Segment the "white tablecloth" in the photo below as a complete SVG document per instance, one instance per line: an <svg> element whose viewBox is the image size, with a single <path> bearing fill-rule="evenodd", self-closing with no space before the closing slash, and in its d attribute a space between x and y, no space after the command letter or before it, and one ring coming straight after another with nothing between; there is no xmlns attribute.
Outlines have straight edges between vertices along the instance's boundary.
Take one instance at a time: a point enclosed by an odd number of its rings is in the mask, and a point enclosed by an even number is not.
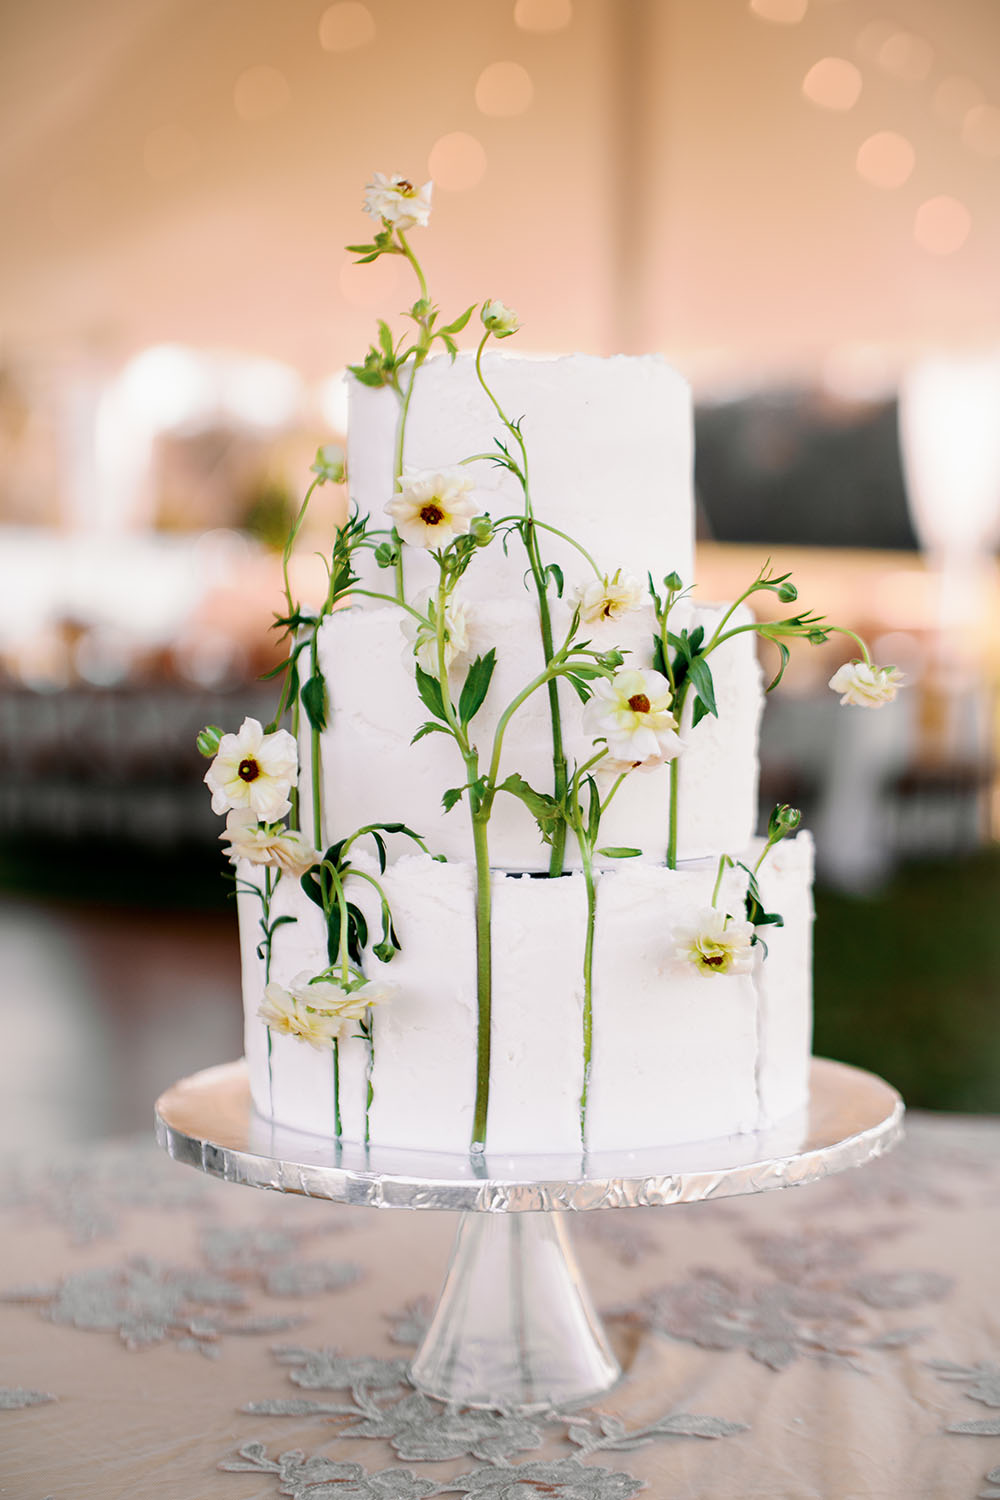
<svg viewBox="0 0 1000 1500"><path fill-rule="evenodd" d="M578 1255L627 1377L594 1411L550 1421L452 1412L416 1394L406 1382L407 1358L442 1278L455 1225L451 1215L354 1209L253 1191L211 1180L163 1158L149 1139L77 1150L0 1173L0 1497L9 1500L401 1500L440 1494L488 1500L618 1500L641 1491L675 1500L962 1500L1000 1495L1000 1122L926 1116L911 1120L907 1142L884 1161L807 1188L693 1206L580 1214L571 1223Z"/></svg>

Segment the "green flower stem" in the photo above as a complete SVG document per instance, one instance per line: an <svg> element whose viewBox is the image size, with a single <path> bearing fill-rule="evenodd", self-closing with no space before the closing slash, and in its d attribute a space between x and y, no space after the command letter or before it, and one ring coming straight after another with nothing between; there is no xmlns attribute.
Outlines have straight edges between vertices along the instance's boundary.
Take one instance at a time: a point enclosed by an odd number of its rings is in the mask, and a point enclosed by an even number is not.
<svg viewBox="0 0 1000 1500"><path fill-rule="evenodd" d="M366 1094L365 1113L365 1142L366 1146L370 1144L370 1112L374 1097L374 1092L372 1080L373 1076L375 1056L374 1025L373 1011L369 1007L366 1012L365 1030L367 1035Z"/></svg>
<svg viewBox="0 0 1000 1500"><path fill-rule="evenodd" d="M716 906L725 869L733 867L733 860L726 854L722 854L719 861L716 879L714 886L710 904L713 908Z"/></svg>
<svg viewBox="0 0 1000 1500"><path fill-rule="evenodd" d="M270 867L264 866L264 886L261 895L263 918L266 933L264 986L269 983L271 975L272 943L272 934L270 926L270 909L273 890L272 872ZM273 1043L270 1027L266 1026L268 1093L270 1108L273 1114L273 1080L272 1061Z"/></svg>
<svg viewBox="0 0 1000 1500"><path fill-rule="evenodd" d="M678 807L679 775L678 756L669 762L668 838L666 856L667 867L673 870L677 868Z"/></svg>
<svg viewBox="0 0 1000 1500"><path fill-rule="evenodd" d="M397 229L397 234L400 245L404 254L410 263L418 279L421 299L427 299L428 293L425 276L419 263L411 248L403 230Z"/></svg>
<svg viewBox="0 0 1000 1500"><path fill-rule="evenodd" d="M583 966L584 991L582 1025L583 1061L583 1079L579 1106L581 1147L586 1150L586 1116L592 1057L593 1023L593 957L596 923L596 890L590 845L581 828L577 826L577 835L585 881L587 906L585 943Z"/></svg>
<svg viewBox="0 0 1000 1500"><path fill-rule="evenodd" d="M592 556L583 545L563 531L532 516L532 526L557 536L573 547L577 552L581 554L593 570L599 580L604 577ZM495 529L512 522L523 522L524 516L511 516L502 518L493 524ZM479 457L486 457L493 458L493 455L479 455Z"/></svg>
<svg viewBox="0 0 1000 1500"><path fill-rule="evenodd" d="M397 429L393 474L393 494L395 492L403 470L405 434L411 400L417 373L429 354L430 342L426 326L420 325L420 337L413 351L413 360L405 390L401 395L401 407ZM427 301L427 285L423 271L402 230L396 230L400 248L417 276L421 300ZM401 603L405 602L403 551L398 534L393 527L392 537L397 549L396 563L394 567L396 583L396 600Z"/></svg>
<svg viewBox="0 0 1000 1500"><path fill-rule="evenodd" d="M610 790L607 796L600 805L601 816L603 816L620 787L623 783L628 773L623 771L617 778ZM595 762L591 761L587 765L592 765ZM587 769L586 765L583 769Z"/></svg>
<svg viewBox="0 0 1000 1500"><path fill-rule="evenodd" d="M536 589L544 658L548 665L553 660L553 641L551 619L544 572L539 551L530 492L527 448L519 429L510 421L485 379L482 370L482 356L491 333L487 329L477 349L475 365L478 380L506 429L514 436L520 450L522 459L520 475L525 505L525 522L522 535ZM568 771L563 742L560 705L557 680L550 678L548 684L553 766L553 794L558 802L564 803L568 784ZM553 832L549 871L552 876L560 875L564 868L566 827L561 819Z"/></svg>
<svg viewBox="0 0 1000 1500"><path fill-rule="evenodd" d="M862 657L866 665L873 666L873 664L867 644L861 637L854 632L844 627L834 626L825 627L832 632L843 634L854 640L860 648L862 653Z"/></svg>
<svg viewBox="0 0 1000 1500"><path fill-rule="evenodd" d="M476 877L476 905L477 1027L476 1087L471 1148L477 1154L485 1150L490 1080L491 1052L492 973L491 928L491 879L488 842L488 825L489 811L481 811L472 816Z"/></svg>
<svg viewBox="0 0 1000 1500"><path fill-rule="evenodd" d="M359 596L371 598L400 608L404 610L421 623L426 623L425 617L417 610L403 600L394 596L352 586L338 595L338 600Z"/></svg>

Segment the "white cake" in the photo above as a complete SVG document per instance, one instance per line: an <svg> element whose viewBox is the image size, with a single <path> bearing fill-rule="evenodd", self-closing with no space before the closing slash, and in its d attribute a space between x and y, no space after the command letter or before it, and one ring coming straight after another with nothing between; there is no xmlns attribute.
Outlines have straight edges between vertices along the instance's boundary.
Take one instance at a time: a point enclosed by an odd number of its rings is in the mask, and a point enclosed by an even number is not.
<svg viewBox="0 0 1000 1500"><path fill-rule="evenodd" d="M444 812L441 794L464 781L456 744L441 732L410 742L429 713L416 692L413 654L400 627L405 612L393 604L356 596L326 618L318 631L316 660L327 689L326 726L318 736L322 849L367 824L402 823L421 834L430 854L389 836L389 867L380 875L372 843L359 844L346 892L378 933L381 883L401 948L387 964L365 949L363 974L392 982L394 998L369 1016L369 1036L343 1030L333 1054L264 1023L265 960L259 952L261 867L241 860L238 872L247 1055L254 1106L263 1117L322 1136L367 1141L372 1145L493 1154L634 1149L756 1130L805 1104L811 1035L812 844L804 833L774 845L759 872L761 902L785 921L768 927L746 971L707 974L679 954L678 938L712 908L742 916L748 876L763 846L753 838L757 812L757 736L763 689L750 628L722 645L712 658L717 713L692 726L690 700L679 730L676 868L666 868L670 775L667 765L627 774L600 827L601 848L639 848L637 857L596 856L587 1074L583 1041L587 892L579 852L568 840L564 874L549 877L549 852L527 807L513 796L498 795L489 831L492 901L488 1093L485 1140L476 1140L474 1113L483 1044L481 983L477 997L476 884L468 799ZM507 413L523 421L536 519L572 536L608 573L692 577L693 523L690 392L660 357L529 360L489 355L485 375ZM476 555L458 588L469 609L469 658L497 647L497 667L472 731L488 747L505 704L545 666L537 604L518 537L507 554L496 540ZM499 424L468 357L440 357L421 369L407 419L405 459L413 468L441 468L493 450ZM394 393L353 384L347 468L353 504L379 528L391 494L398 404ZM330 966L327 918L291 874L275 883L269 916L294 918L272 928L269 978L279 986ZM539 690L509 723L501 767L551 791L552 749L547 695ZM653 667L654 612L650 604L580 630L597 650L622 649L629 667ZM551 602L554 638L568 631L575 590L594 576L583 553L548 531L541 551L563 570L564 592ZM479 508L496 520L520 513L524 498L512 474L482 459L471 465ZM572 687L563 680L558 691L568 759L581 764L594 754L594 738ZM431 554L404 547L406 598L413 600L439 576ZM313 735L300 731L300 824L312 836ZM724 610L684 599L675 608L670 629L716 628ZM358 565L366 590L392 592L368 551ZM716 882L723 853L734 861ZM451 672L457 697L465 668Z"/></svg>

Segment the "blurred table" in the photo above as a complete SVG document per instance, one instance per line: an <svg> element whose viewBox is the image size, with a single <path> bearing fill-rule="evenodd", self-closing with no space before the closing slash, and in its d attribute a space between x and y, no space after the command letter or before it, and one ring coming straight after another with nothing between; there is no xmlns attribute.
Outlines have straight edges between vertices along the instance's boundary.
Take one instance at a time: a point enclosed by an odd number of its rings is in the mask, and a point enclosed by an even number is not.
<svg viewBox="0 0 1000 1500"><path fill-rule="evenodd" d="M547 1420L492 1413L449 1412L411 1390L406 1365L442 1276L454 1228L452 1215L378 1212L255 1192L203 1177L162 1157L148 1139L71 1150L42 1160L10 1156L0 1175L0 1496L8 1500L403 1500L446 1494L489 1500L621 1500L640 1491L669 1500L963 1500L1000 1493L1000 1121L924 1115L911 1120L905 1145L879 1163L808 1188L686 1207L579 1215L571 1226L583 1268L627 1374L596 1410Z"/></svg>

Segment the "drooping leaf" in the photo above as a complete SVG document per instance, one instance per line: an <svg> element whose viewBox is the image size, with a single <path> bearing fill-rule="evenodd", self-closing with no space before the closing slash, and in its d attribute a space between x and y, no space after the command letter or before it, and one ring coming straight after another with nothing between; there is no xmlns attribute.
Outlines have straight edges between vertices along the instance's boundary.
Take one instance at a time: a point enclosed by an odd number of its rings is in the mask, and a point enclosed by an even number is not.
<svg viewBox="0 0 1000 1500"><path fill-rule="evenodd" d="M585 704L590 700L592 693L588 686L577 676L572 673L562 674L565 678L573 687L581 701Z"/></svg>
<svg viewBox="0 0 1000 1500"><path fill-rule="evenodd" d="M618 859L619 858L630 858L640 856L642 852L640 848L612 846L599 849L596 852L601 856Z"/></svg>
<svg viewBox="0 0 1000 1500"><path fill-rule="evenodd" d="M445 724L432 721L425 721L418 729L412 738L410 744L414 744L424 737L434 732L440 732L446 734L451 734L451 729Z"/></svg>
<svg viewBox="0 0 1000 1500"><path fill-rule="evenodd" d="M554 563L550 563L544 570L544 576L551 577L556 587L557 596L561 598L564 590L564 575L560 566Z"/></svg>
<svg viewBox="0 0 1000 1500"><path fill-rule="evenodd" d="M689 667L690 681L699 701L704 705L706 711L714 717L718 717L712 672L707 660L700 656L692 656Z"/></svg>
<svg viewBox="0 0 1000 1500"><path fill-rule="evenodd" d="M367 922L363 913L354 903L347 903L348 923L348 952L353 961L360 966L363 958L363 950L368 944L368 931Z"/></svg>
<svg viewBox="0 0 1000 1500"><path fill-rule="evenodd" d="M705 717L709 714L709 710L704 702L700 697L696 697L693 702L692 719L692 727L696 727L701 721Z"/></svg>
<svg viewBox="0 0 1000 1500"><path fill-rule="evenodd" d="M587 831L588 840L592 848L596 843L599 830L601 813L600 798L596 782L593 777L588 775L586 779L589 796Z"/></svg>
<svg viewBox="0 0 1000 1500"><path fill-rule="evenodd" d="M452 810L466 790L465 786L446 790L442 797L442 804L446 813Z"/></svg>
<svg viewBox="0 0 1000 1500"><path fill-rule="evenodd" d="M544 842L551 842L553 830L563 816L558 803L555 798L548 794L538 792L522 777L517 773L512 773L499 785L498 790L505 791L521 800L535 819Z"/></svg>
<svg viewBox="0 0 1000 1500"><path fill-rule="evenodd" d="M774 641L780 655L780 664L775 675L768 685L765 691L769 693L777 687L782 679L790 657L789 647L779 639Z"/></svg>
<svg viewBox="0 0 1000 1500"><path fill-rule="evenodd" d="M437 679L424 671L418 664L415 670L417 690L426 708L438 719L445 720L446 716L444 711L442 691L441 686Z"/></svg>
<svg viewBox="0 0 1000 1500"><path fill-rule="evenodd" d="M748 879L745 903L747 921L755 927L770 925L780 927L784 925L782 916L777 913L768 913L761 900L759 886L756 875L747 865L739 862L738 867L746 873Z"/></svg>
<svg viewBox="0 0 1000 1500"><path fill-rule="evenodd" d="M658 634L653 636L652 659L652 663L653 669L665 676L668 676L668 668L664 651L662 638Z"/></svg>
<svg viewBox="0 0 1000 1500"><path fill-rule="evenodd" d="M385 841L377 831L372 830L371 836L377 848L380 873L384 873L386 868L387 858Z"/></svg>
<svg viewBox="0 0 1000 1500"><path fill-rule="evenodd" d="M462 689L459 702L459 717L463 725L467 725L479 710L486 696L496 664L496 648L491 648L484 656L479 656L472 662Z"/></svg>
<svg viewBox="0 0 1000 1500"><path fill-rule="evenodd" d="M321 732L327 727L326 710L326 694L324 678L318 673L314 673L301 688L301 700L312 728Z"/></svg>

